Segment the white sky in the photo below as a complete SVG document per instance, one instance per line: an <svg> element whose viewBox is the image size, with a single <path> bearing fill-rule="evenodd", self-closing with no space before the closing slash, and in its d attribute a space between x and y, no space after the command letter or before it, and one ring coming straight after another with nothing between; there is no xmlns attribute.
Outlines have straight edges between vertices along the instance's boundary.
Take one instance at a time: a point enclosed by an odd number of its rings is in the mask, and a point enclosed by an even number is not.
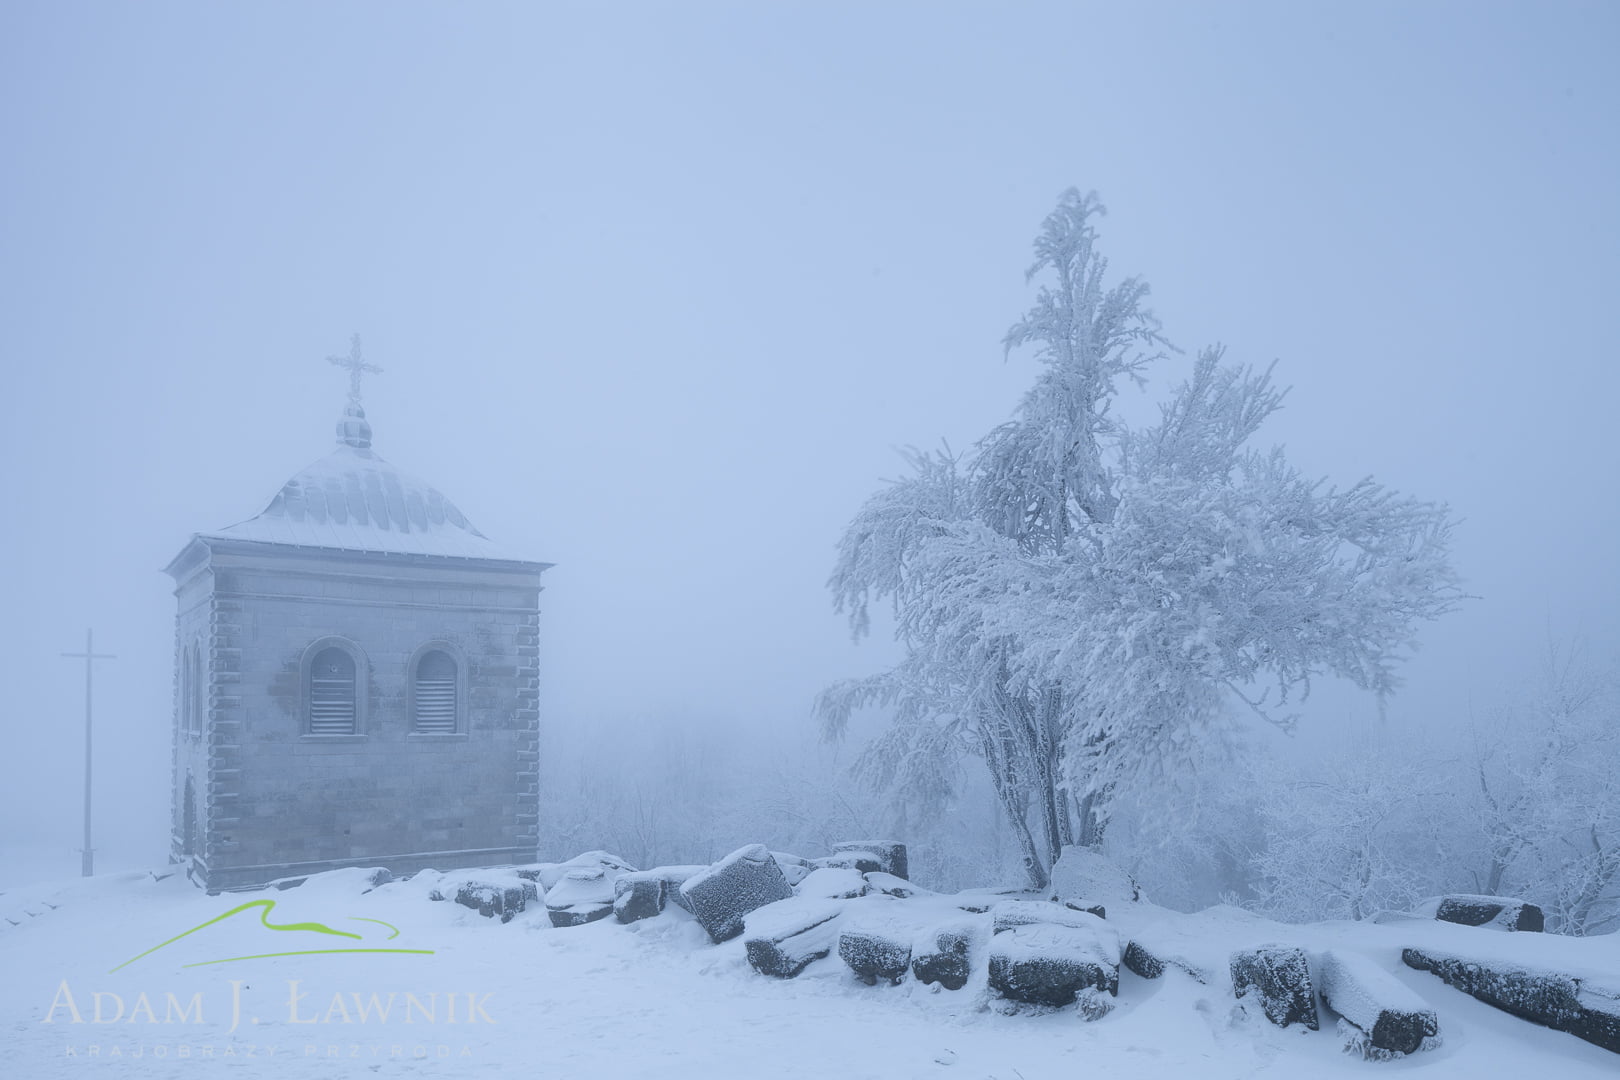
<svg viewBox="0 0 1620 1080"><path fill-rule="evenodd" d="M1608 3L882 5L31 4L0 8L0 350L7 376L0 647L11 662L10 707L0 714L15 771L0 796L0 861L48 850L76 869L83 670L57 654L81 648L87 624L117 657L97 675L101 866L145 865L165 857L173 603L162 567L192 533L251 517L292 473L329 450L346 383L324 360L359 330L381 375L366 398L380 454L440 488L496 541L556 564L542 598L547 722L708 717L798 728L823 683L885 664L884 644L852 647L822 588L840 528L879 479L900 472L893 445L968 444L1006 416L1033 371L1027 356L1003 364L998 339L1031 300L1022 277L1037 226L1063 187L1097 188L1110 208L1103 241L1116 272L1144 274L1169 335L1190 352L1214 340L1295 388L1269 432L1306 472L1349 483L1366 474L1459 511L1458 564L1480 601L1430 630L1389 723L1446 726L1524 682L1546 637L1584 635L1600 658L1620 652L1620 463L1613 311L1620 278L1620 10ZM1366 722L1371 700L1320 694L1311 726ZM1156 372L1154 394L1182 377L1186 357Z"/></svg>

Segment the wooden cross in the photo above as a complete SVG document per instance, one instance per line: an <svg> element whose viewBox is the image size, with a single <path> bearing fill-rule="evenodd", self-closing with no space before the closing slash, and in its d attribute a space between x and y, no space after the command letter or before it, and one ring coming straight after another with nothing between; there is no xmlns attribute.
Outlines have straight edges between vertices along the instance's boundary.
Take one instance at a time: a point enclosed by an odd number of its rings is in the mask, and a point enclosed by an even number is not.
<svg viewBox="0 0 1620 1080"><path fill-rule="evenodd" d="M91 748L92 726L92 668L94 660L117 658L112 654L96 654L93 649L93 631L87 629L86 644L84 653L61 653L63 657L85 659L85 732L84 832L81 870L84 877L93 876L93 851L91 837L91 791L92 767Z"/></svg>
<svg viewBox="0 0 1620 1080"><path fill-rule="evenodd" d="M348 356L331 356L327 358L330 363L345 368L350 374L349 402L359 406L361 399L361 381L364 373L381 373L383 369L378 366L365 362L362 357L360 335L354 334L351 340L351 349Z"/></svg>

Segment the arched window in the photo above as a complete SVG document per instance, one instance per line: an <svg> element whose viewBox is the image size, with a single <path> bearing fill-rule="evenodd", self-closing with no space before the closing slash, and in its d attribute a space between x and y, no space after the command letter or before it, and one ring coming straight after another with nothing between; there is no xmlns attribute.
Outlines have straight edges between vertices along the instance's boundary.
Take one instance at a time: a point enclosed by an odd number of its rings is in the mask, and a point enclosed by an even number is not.
<svg viewBox="0 0 1620 1080"><path fill-rule="evenodd" d="M350 735L356 733L356 670L353 658L344 649L329 647L316 654L311 663L309 682L309 735Z"/></svg>
<svg viewBox="0 0 1620 1080"><path fill-rule="evenodd" d="M457 679L458 671L456 662L448 653L436 649L421 654L415 666L413 705L413 732L427 734L451 734L457 732Z"/></svg>

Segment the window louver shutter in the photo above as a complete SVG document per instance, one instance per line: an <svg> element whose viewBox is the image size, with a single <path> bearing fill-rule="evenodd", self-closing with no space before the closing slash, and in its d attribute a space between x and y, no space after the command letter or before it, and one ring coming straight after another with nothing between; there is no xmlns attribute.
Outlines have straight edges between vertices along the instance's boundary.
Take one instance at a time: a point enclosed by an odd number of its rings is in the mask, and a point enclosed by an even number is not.
<svg viewBox="0 0 1620 1080"><path fill-rule="evenodd" d="M317 656L311 670L310 733L317 735L354 734L355 729L355 671L352 659L341 650L327 649Z"/></svg>
<svg viewBox="0 0 1620 1080"><path fill-rule="evenodd" d="M423 656L418 664L415 686L415 707L414 730L420 733L454 733L456 729L456 666L449 656L442 652L432 652Z"/></svg>

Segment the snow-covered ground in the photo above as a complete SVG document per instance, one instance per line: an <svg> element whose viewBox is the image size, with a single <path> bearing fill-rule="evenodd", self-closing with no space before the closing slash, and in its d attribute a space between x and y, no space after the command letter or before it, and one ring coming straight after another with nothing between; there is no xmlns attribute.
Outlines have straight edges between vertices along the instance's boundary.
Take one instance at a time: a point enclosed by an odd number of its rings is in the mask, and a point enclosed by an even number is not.
<svg viewBox="0 0 1620 1080"><path fill-rule="evenodd" d="M129 873L0 892L0 1076L22 1078L106 1076L191 1077L209 1074L311 1078L364 1076L619 1077L1055 1078L1060 1077L1363 1077L1413 1071L1427 1078L1612 1078L1620 1074L1620 1057L1567 1035L1514 1019L1400 963L1402 945L1463 943L1557 968L1620 976L1620 943L1614 936L1586 941L1413 922L1285 926L1227 908L1185 917L1148 906L1108 913L1111 922L1201 967L1221 969L1232 947L1269 941L1348 949L1369 957L1437 1010L1443 1045L1393 1063L1346 1056L1330 1022L1319 1032L1283 1030L1238 1013L1225 978L1203 985L1174 968L1151 982L1121 970L1118 1008L1099 1021L1084 1023L1073 1010L1012 1012L986 989L982 970L959 992L918 984L862 986L834 953L791 981L766 978L749 969L741 938L716 947L682 910L623 927L612 920L555 930L537 903L505 925L452 902L431 902L432 874L367 890L363 871L338 871L289 890L208 896L179 877ZM245 959L266 953L330 948L408 949L432 952L341 952ZM261 913L273 924L317 923L355 937L265 928ZM241 904L274 900L155 948Z"/></svg>

